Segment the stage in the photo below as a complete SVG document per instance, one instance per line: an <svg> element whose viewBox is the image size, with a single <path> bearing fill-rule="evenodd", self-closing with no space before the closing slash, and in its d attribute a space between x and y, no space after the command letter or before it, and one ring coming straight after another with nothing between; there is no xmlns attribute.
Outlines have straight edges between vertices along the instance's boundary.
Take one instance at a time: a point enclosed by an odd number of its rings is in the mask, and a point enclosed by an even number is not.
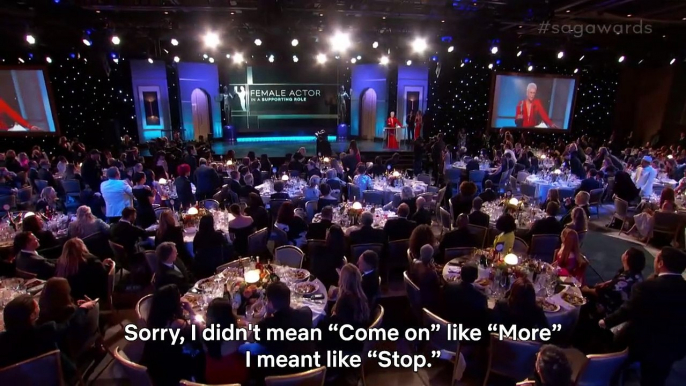
<svg viewBox="0 0 686 386"><path fill-rule="evenodd" d="M271 157L282 157L287 153L294 153L301 147L305 147L307 155L315 155L316 147L316 141L284 141L254 142L230 144L226 142L217 141L212 144L212 149L215 154L226 154L228 150L233 149L237 158L245 157L249 151L253 151L258 157L262 154L267 154ZM375 141L369 140L356 140L358 147L362 153L388 153L390 155L395 152L404 153L411 152L413 148L412 144L407 145L401 144L400 149L395 150L384 148L384 143L380 140ZM347 151L350 141L330 142L332 151L338 153Z"/></svg>

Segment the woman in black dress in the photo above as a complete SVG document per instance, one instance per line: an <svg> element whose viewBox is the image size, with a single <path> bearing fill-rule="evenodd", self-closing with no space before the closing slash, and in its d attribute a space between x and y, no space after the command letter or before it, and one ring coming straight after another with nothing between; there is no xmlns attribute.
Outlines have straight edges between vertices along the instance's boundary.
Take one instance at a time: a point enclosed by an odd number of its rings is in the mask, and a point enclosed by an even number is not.
<svg viewBox="0 0 686 386"><path fill-rule="evenodd" d="M248 205L245 209L245 214L253 219L255 228L258 230L269 227L269 214L266 209L264 203L262 199L258 194L253 192L249 194L248 199Z"/></svg>
<svg viewBox="0 0 686 386"><path fill-rule="evenodd" d="M146 183L146 177L143 172L134 173L132 178L135 185L132 189L133 194L136 200L136 206L137 214L136 223L144 229L156 223L156 216L152 204L155 198L155 193Z"/></svg>

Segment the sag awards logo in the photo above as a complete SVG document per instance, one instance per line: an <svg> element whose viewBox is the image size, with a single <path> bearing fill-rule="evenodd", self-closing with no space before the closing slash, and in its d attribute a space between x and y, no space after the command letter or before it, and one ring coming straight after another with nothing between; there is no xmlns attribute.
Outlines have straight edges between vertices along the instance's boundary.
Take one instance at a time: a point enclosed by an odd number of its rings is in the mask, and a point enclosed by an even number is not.
<svg viewBox="0 0 686 386"><path fill-rule="evenodd" d="M308 98L321 97L321 90L317 89L250 89L250 102L306 102Z"/></svg>

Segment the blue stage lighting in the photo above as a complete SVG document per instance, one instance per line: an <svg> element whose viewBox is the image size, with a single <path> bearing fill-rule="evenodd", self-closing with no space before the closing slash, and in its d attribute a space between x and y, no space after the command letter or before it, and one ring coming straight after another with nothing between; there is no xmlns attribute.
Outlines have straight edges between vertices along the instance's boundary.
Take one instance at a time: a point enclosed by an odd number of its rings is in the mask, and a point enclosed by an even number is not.
<svg viewBox="0 0 686 386"><path fill-rule="evenodd" d="M438 56L435 55L431 57L431 60L434 61L438 61Z"/></svg>
<svg viewBox="0 0 686 386"><path fill-rule="evenodd" d="M442 38L441 36L441 41L444 42L452 42L453 39L452 36L443 36Z"/></svg>

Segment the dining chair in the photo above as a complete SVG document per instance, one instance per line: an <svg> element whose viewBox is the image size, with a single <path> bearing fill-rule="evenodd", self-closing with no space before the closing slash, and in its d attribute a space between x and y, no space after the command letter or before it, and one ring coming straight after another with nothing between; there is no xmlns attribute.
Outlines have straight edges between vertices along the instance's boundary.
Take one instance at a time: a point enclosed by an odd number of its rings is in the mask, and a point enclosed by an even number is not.
<svg viewBox="0 0 686 386"><path fill-rule="evenodd" d="M459 341L457 346L455 345L456 341L448 339L449 322L435 314L426 308L422 308L423 324L425 326L431 326L435 324L441 327L436 331L431 331L429 337L428 346L433 350L442 350L447 351L455 355L457 354L456 349L459 349Z"/></svg>
<svg viewBox="0 0 686 386"><path fill-rule="evenodd" d="M121 367L127 379L132 386L153 386L153 382L147 372L147 368L130 360L126 354L118 346L113 350L113 355L117 364Z"/></svg>
<svg viewBox="0 0 686 386"><path fill-rule="evenodd" d="M424 198L425 202L426 202L425 207L427 209L433 214L436 208L436 202L437 194L435 193L431 193L427 192L425 193L421 193L416 197L420 197Z"/></svg>
<svg viewBox="0 0 686 386"><path fill-rule="evenodd" d="M271 231L270 238L270 239L274 241L274 247L276 248L280 246L287 245L288 245L288 238L287 233L283 230L276 226L274 226Z"/></svg>
<svg viewBox="0 0 686 386"><path fill-rule="evenodd" d="M686 220L686 216L677 212L666 212L658 210L653 213L653 233L660 233L672 236L670 241L678 241L678 233L679 229L683 228L683 225Z"/></svg>
<svg viewBox="0 0 686 386"><path fill-rule="evenodd" d="M199 206L208 210L218 210L220 209L220 205L218 201L213 199L206 199L199 202Z"/></svg>
<svg viewBox="0 0 686 386"><path fill-rule="evenodd" d="M316 200L310 200L305 203L305 207L307 216L307 222L310 223L314 217L316 210L317 212L317 207L318 201Z"/></svg>
<svg viewBox="0 0 686 386"><path fill-rule="evenodd" d="M475 253L476 248L472 247L455 247L453 248L446 248L444 254L444 259L446 262L451 260L457 258L461 257L467 259Z"/></svg>
<svg viewBox="0 0 686 386"><path fill-rule="evenodd" d="M531 175L527 172L525 171L521 171L517 173L517 178L516 176L517 181L520 185L525 183L527 182L527 178Z"/></svg>
<svg viewBox="0 0 686 386"><path fill-rule="evenodd" d="M513 193L513 195L517 195L520 194L518 188L518 183L517 178L511 175L510 175L508 183L508 190L511 190Z"/></svg>
<svg viewBox="0 0 686 386"><path fill-rule="evenodd" d="M585 355L576 349L564 349L566 355L572 367L573 372L574 386L611 386L613 382L618 376L621 369L628 359L628 349L624 349L623 351L605 354L597 354Z"/></svg>
<svg viewBox="0 0 686 386"><path fill-rule="evenodd" d="M124 266L128 265L128 259L126 251L123 246L112 241L108 239L108 242L113 254L113 259L117 264L120 268L120 281L123 277Z"/></svg>
<svg viewBox="0 0 686 386"><path fill-rule="evenodd" d="M453 229L451 228L455 226L456 217L455 219L455 216L453 201L452 200L448 200L448 213L450 217L450 221L451 227L448 229Z"/></svg>
<svg viewBox="0 0 686 386"><path fill-rule="evenodd" d="M90 253L98 257L102 260L113 257L113 251L109 245L108 246L109 236L102 232L97 232L83 238L82 240L88 249Z"/></svg>
<svg viewBox="0 0 686 386"><path fill-rule="evenodd" d="M490 334L490 346L488 364L483 386L487 386L491 374L495 374L509 378L512 380L517 381L524 379L533 373L535 369L536 356L541 346L539 342L521 341L516 341L505 338L499 339L498 334Z"/></svg>
<svg viewBox="0 0 686 386"><path fill-rule="evenodd" d="M256 231L248 236L248 247L247 252L249 256L260 256L267 250L267 246L269 238L269 233L266 227Z"/></svg>
<svg viewBox="0 0 686 386"><path fill-rule="evenodd" d="M348 200L351 201L358 201L362 199L360 187L357 185L349 182L348 187Z"/></svg>
<svg viewBox="0 0 686 386"><path fill-rule="evenodd" d="M468 231L475 236L477 243L478 248L483 248L486 240L486 237L488 233L488 228L482 226L471 224L469 225L468 226Z"/></svg>
<svg viewBox="0 0 686 386"><path fill-rule="evenodd" d="M74 179L64 179L60 181L66 195L74 198L79 199L81 192L81 186L79 181Z"/></svg>
<svg viewBox="0 0 686 386"><path fill-rule="evenodd" d="M589 192L590 196L589 203L589 207L595 207L596 209L596 215L599 219L600 215L600 207L604 190L604 188L600 188L596 189L593 189Z"/></svg>
<svg viewBox="0 0 686 386"><path fill-rule="evenodd" d="M161 214L167 211L171 211L172 209L168 207L159 207L154 210L156 218L159 221Z"/></svg>
<svg viewBox="0 0 686 386"><path fill-rule="evenodd" d="M44 188L48 186L48 181L39 179L35 179L34 181L35 187L36 185L37 194L40 195Z"/></svg>
<svg viewBox="0 0 686 386"><path fill-rule="evenodd" d="M16 195L11 194L13 195L8 195L0 196L0 213L6 214L9 211L5 209L6 205L10 210L14 208L16 208Z"/></svg>
<svg viewBox="0 0 686 386"><path fill-rule="evenodd" d="M61 355L59 350L55 350L0 369L0 384L7 385L30 385L53 386L61 386L65 385L63 377L61 361Z"/></svg>
<svg viewBox="0 0 686 386"><path fill-rule="evenodd" d="M282 204L286 202L290 202L290 200L288 199L275 199L269 201L269 213L271 214L272 218L272 222L276 221L277 216L280 208Z"/></svg>
<svg viewBox="0 0 686 386"><path fill-rule="evenodd" d="M561 246L560 236L555 234L540 234L538 235L533 235L530 247L528 253L531 258L540 260L545 262L552 263L554 256L554 251Z"/></svg>
<svg viewBox="0 0 686 386"><path fill-rule="evenodd" d="M361 381L363 386L366 386L366 380L364 368L365 363L368 358L368 353L380 344L375 340L366 340L363 344L363 349L361 354L362 360L360 368ZM378 303L374 311L372 322L368 328L369 329L377 329L381 327L383 320L385 312L384 307L379 304Z"/></svg>
<svg viewBox="0 0 686 386"><path fill-rule="evenodd" d="M452 226L451 217L448 211L441 207L439 207L439 214L440 222L439 222L442 226L441 234L442 233L443 234L446 230L448 231L452 229Z"/></svg>
<svg viewBox="0 0 686 386"><path fill-rule="evenodd" d="M471 170L469 173L469 181L470 181L474 182L477 186L478 190L478 192L482 192L483 190L483 181L486 175L486 171L480 170Z"/></svg>
<svg viewBox="0 0 686 386"><path fill-rule="evenodd" d="M285 245L276 248L275 250L274 259L276 264L282 265L294 268L302 268L302 264L304 256L304 254L302 250L296 246L289 245Z"/></svg>
<svg viewBox="0 0 686 386"><path fill-rule="evenodd" d="M16 194L16 199L18 208L24 210L28 209L33 202L33 189L30 185L26 187L18 190Z"/></svg>
<svg viewBox="0 0 686 386"><path fill-rule="evenodd" d="M136 313L139 321L147 323L147 320L152 302L152 298L153 294L149 294L142 297L136 304Z"/></svg>
<svg viewBox="0 0 686 386"><path fill-rule="evenodd" d="M211 385L207 384L194 382L186 380L181 380L180 382L180 386L242 386L239 384L215 384Z"/></svg>
<svg viewBox="0 0 686 386"><path fill-rule="evenodd" d="M408 271L404 271L403 276L404 284L413 315L414 315L417 321L422 321L422 308L421 293L419 287L410 279L408 275Z"/></svg>
<svg viewBox="0 0 686 386"><path fill-rule="evenodd" d="M107 275L107 296L102 303L102 307L100 309L100 314L105 315L110 317L110 324L113 325L115 320L118 319L118 310L115 306L113 297L115 288L116 278L116 262L112 262Z"/></svg>
<svg viewBox="0 0 686 386"><path fill-rule="evenodd" d="M534 184L529 184L525 182L519 185L521 196L526 197L529 201L534 203L538 202L537 188L538 186Z"/></svg>
<svg viewBox="0 0 686 386"><path fill-rule="evenodd" d="M29 280L37 278L37 274L19 269L20 268L16 268L15 271L15 276L19 278L21 278L25 280Z"/></svg>
<svg viewBox="0 0 686 386"><path fill-rule="evenodd" d="M629 206L628 202L622 199L615 195L614 200L615 211L613 214L613 220L616 219L622 221L622 225L620 227L618 234L622 235L621 234L626 226L629 225L629 221L631 217L629 213Z"/></svg>
<svg viewBox="0 0 686 386"><path fill-rule="evenodd" d="M431 177L429 174L423 173L421 173L417 175L417 180L424 183L428 185L431 185Z"/></svg>
<svg viewBox="0 0 686 386"><path fill-rule="evenodd" d="M452 192L457 192L461 180L462 170L463 169L455 168L449 168L447 169L446 170L446 176L447 182L452 188Z"/></svg>
<svg viewBox="0 0 686 386"><path fill-rule="evenodd" d="M264 381L266 386L323 386L326 379L326 367L323 366L318 368L299 373L287 375L265 377Z"/></svg>
<svg viewBox="0 0 686 386"><path fill-rule="evenodd" d="M217 267L215 271L216 275L224 271L225 269L230 268L237 268L248 265L250 262L251 257L244 257L246 258L241 258L224 264Z"/></svg>
<svg viewBox="0 0 686 386"><path fill-rule="evenodd" d="M362 194L363 200L366 204L377 205L383 205L384 201L382 192L377 191L373 190L365 190Z"/></svg>
<svg viewBox="0 0 686 386"><path fill-rule="evenodd" d="M146 262L150 271L150 272L154 272L157 270L158 264L158 259L155 251L153 250L148 250L144 253L146 261Z"/></svg>
<svg viewBox="0 0 686 386"><path fill-rule="evenodd" d="M515 237L514 244L513 243L512 253L523 255L528 253L529 247L527 243L522 239L518 237Z"/></svg>
<svg viewBox="0 0 686 386"><path fill-rule="evenodd" d="M351 250L352 254L350 262L356 264L359 258L364 252L368 250L372 250L377 253L377 255L381 258L383 251L383 244L377 243L367 243L365 244L359 244L351 245Z"/></svg>
<svg viewBox="0 0 686 386"><path fill-rule="evenodd" d="M401 239L401 240L388 241L388 257L385 261L383 272L385 278L385 282L388 283L390 274L393 271L401 268L404 270L409 268L406 250L409 248L409 239Z"/></svg>

